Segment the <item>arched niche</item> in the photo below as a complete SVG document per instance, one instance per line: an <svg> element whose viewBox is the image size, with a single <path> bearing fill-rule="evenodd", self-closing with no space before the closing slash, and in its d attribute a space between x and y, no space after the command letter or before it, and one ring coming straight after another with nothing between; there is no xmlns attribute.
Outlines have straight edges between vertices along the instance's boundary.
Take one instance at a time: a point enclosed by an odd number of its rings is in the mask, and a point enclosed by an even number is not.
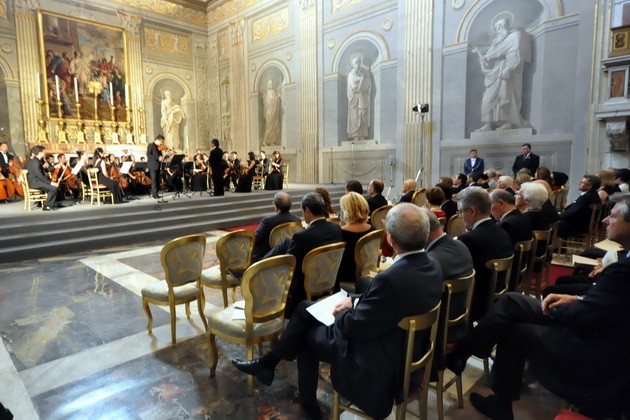
<svg viewBox="0 0 630 420"><path fill-rule="evenodd" d="M297 120L298 113L295 104L295 88L291 81L289 70L283 62L274 59L264 63L257 72L254 81L254 90L251 94L250 108L252 113L252 132L256 135L253 147L268 148L274 148L295 147L295 144L287 145L287 139L291 137L296 139L300 136L290 136L287 131L287 117L290 117L293 121ZM267 125L266 114L269 110L271 120L277 119L279 129L274 139L265 142L265 136ZM265 100L270 108L266 109ZM271 121L272 126L275 121Z"/></svg>
<svg viewBox="0 0 630 420"><path fill-rule="evenodd" d="M183 111L184 117L181 121L179 127L179 144L174 146L179 151L186 151L190 152L191 147L195 147L196 143L192 145L190 141L194 124L189 124L188 120L195 117L195 110L191 92L185 81L175 74L165 73L161 73L149 82L150 102L146 104L145 108L151 111L151 115L147 115L147 126L153 128L154 136L165 133L161 125L162 113L162 102L165 98L165 92L169 91L174 104L178 104ZM167 140L166 145L169 147L173 147Z"/></svg>

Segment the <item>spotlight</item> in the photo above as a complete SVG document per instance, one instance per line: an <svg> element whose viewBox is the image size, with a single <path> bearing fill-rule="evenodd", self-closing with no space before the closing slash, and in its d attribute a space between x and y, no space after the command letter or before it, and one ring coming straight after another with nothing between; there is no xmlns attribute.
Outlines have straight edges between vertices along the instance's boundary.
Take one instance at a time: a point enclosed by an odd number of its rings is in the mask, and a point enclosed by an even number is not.
<svg viewBox="0 0 630 420"><path fill-rule="evenodd" d="M414 112L418 112L424 114L429 112L429 104L418 103L414 105L412 109Z"/></svg>

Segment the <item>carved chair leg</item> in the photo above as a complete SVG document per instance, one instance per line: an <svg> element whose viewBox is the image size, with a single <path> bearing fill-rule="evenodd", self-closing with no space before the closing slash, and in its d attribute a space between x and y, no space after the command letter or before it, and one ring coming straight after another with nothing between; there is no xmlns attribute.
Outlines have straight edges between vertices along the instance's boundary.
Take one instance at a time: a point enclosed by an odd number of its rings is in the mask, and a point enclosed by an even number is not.
<svg viewBox="0 0 630 420"><path fill-rule="evenodd" d="M150 310L149 303L147 300L143 299L143 303L142 301L144 312L146 313L148 320L147 329L149 334L153 333L152 332L152 328L153 320L152 314Z"/></svg>
<svg viewBox="0 0 630 420"><path fill-rule="evenodd" d="M443 409L444 379L444 371L440 369L437 373L436 393L437 401L437 411L438 419L441 420L443 419L444 407Z"/></svg>
<svg viewBox="0 0 630 420"><path fill-rule="evenodd" d="M216 368L218 364L218 351L216 345L215 336L210 329L208 333L207 333L210 352L210 356L209 367L211 371L211 377L215 377Z"/></svg>
<svg viewBox="0 0 630 420"><path fill-rule="evenodd" d="M188 319L190 319L191 315L190 304L190 302L186 302L185 304L186 314Z"/></svg>
<svg viewBox="0 0 630 420"><path fill-rule="evenodd" d="M171 304L170 310L171 330L172 344L176 344L176 324L177 320L176 319L176 306L173 304Z"/></svg>

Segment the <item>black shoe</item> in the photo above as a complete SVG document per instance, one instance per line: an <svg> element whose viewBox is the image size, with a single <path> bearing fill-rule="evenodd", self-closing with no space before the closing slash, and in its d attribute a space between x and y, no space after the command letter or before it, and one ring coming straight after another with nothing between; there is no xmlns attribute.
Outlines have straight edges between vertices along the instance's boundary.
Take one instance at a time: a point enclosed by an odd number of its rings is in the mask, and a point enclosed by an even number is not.
<svg viewBox="0 0 630 420"><path fill-rule="evenodd" d="M470 355L466 354L460 350L456 349L452 353L445 355L445 366L457 375L461 375L467 365L467 361Z"/></svg>
<svg viewBox="0 0 630 420"><path fill-rule="evenodd" d="M512 402L503 400L495 395L491 395L484 397L477 393L471 393L470 400L475 409L486 416L494 420L513 420L514 416L512 410Z"/></svg>
<svg viewBox="0 0 630 420"><path fill-rule="evenodd" d="M43 209L43 211L53 211L53 208L49 206L44 206Z"/></svg>
<svg viewBox="0 0 630 420"><path fill-rule="evenodd" d="M316 400L314 403L308 403L300 402L301 407L305 418L312 420L323 420L323 414L319 405Z"/></svg>
<svg viewBox="0 0 630 420"><path fill-rule="evenodd" d="M245 361L238 359L233 359L231 362L236 368L242 372L253 376L259 380L263 385L269 386L273 382L275 371L262 365L260 362L260 357L252 361Z"/></svg>

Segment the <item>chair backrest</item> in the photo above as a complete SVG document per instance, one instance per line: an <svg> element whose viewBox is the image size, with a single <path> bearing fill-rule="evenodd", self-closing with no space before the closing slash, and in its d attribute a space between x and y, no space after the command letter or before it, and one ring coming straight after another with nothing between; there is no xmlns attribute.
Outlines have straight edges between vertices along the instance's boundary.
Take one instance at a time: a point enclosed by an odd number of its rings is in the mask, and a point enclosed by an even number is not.
<svg viewBox="0 0 630 420"><path fill-rule="evenodd" d="M438 350L441 355L445 355L447 351L448 337L449 328L461 325L467 325L470 314L475 280L475 271L473 269L470 275L454 279L444 280L444 292L441 304L439 334L441 340L438 344ZM454 295L461 295L465 293L464 307L460 307L461 311L454 311L452 305Z"/></svg>
<svg viewBox="0 0 630 420"><path fill-rule="evenodd" d="M399 327L407 331L404 370L403 395L406 401L410 393L415 390L410 390L410 379L413 372L424 367L424 377L422 383L428 386L430 377L431 368L436 348L436 339L438 327L439 312L441 304L439 302L435 307L428 312L420 315L405 317L398 324ZM424 331L429 331L429 341L426 351L422 353L417 360L413 359L415 335Z"/></svg>
<svg viewBox="0 0 630 420"><path fill-rule="evenodd" d="M272 249L274 247L284 239L288 238L292 238L294 234L304 229L301 221L296 221L294 222L288 222L280 224L273 228L269 235L269 244Z"/></svg>
<svg viewBox="0 0 630 420"><path fill-rule="evenodd" d="M446 225L446 230L447 234L453 238L461 235L466 232L466 227L464 221L460 218L458 214L455 214L449 219Z"/></svg>
<svg viewBox="0 0 630 420"><path fill-rule="evenodd" d="M486 262L486 266L492 273L491 281L490 285L488 305L489 305L488 310L496 300L507 293L509 284L511 271L514 255L510 256L511 257L490 260ZM498 285L501 288L497 291Z"/></svg>
<svg viewBox="0 0 630 420"><path fill-rule="evenodd" d="M167 284L171 287L175 287L194 282L199 281L201 275L206 245L206 237L203 235L189 235L174 239L167 243L162 249L160 255L161 264L164 270Z"/></svg>
<svg viewBox="0 0 630 420"><path fill-rule="evenodd" d="M250 325L257 322L265 322L283 316L289 289L296 263L295 256L287 254L268 258L251 265L244 273L241 287L243 296L245 300L245 312L246 324Z"/></svg>
<svg viewBox="0 0 630 420"><path fill-rule="evenodd" d="M283 162L282 166L283 180L283 184L286 184L287 188L289 188L289 171L290 165L289 167L289 162Z"/></svg>
<svg viewBox="0 0 630 420"><path fill-rule="evenodd" d="M426 188L420 188L420 189L414 192L411 202L416 205L420 207L424 206L427 202L426 197Z"/></svg>
<svg viewBox="0 0 630 420"><path fill-rule="evenodd" d="M218 239L216 246L216 253L220 263L222 278L225 278L228 269L241 270L245 270L250 266L255 238L255 232L243 229L230 232Z"/></svg>
<svg viewBox="0 0 630 420"><path fill-rule="evenodd" d="M302 264L302 270L304 274L304 285L308 300L313 296L317 296L325 293L332 294L335 283L338 270L342 259L345 246L345 242L339 242L318 247L310 251L305 257Z"/></svg>
<svg viewBox="0 0 630 420"><path fill-rule="evenodd" d="M385 222L386 216L389 211L394 206L390 205L387 205L380 207L373 211L370 218L371 224L377 229L385 229Z"/></svg>
<svg viewBox="0 0 630 420"><path fill-rule="evenodd" d="M591 214L589 224L588 235L592 238L596 233L598 229L599 225L601 221L601 216L603 207L602 203L590 204Z"/></svg>
<svg viewBox="0 0 630 420"><path fill-rule="evenodd" d="M444 228L445 230L447 220L445 216L441 216L443 217L438 217L438 220L443 230Z"/></svg>
<svg viewBox="0 0 630 420"><path fill-rule="evenodd" d="M261 163L257 163L255 167L255 176L259 176L259 177L263 175L263 164Z"/></svg>
<svg viewBox="0 0 630 420"><path fill-rule="evenodd" d="M357 279L363 276L368 276L372 272L378 271L381 253L381 246L384 230L379 229L365 235L358 240L355 248L354 257L356 265L356 277Z"/></svg>
<svg viewBox="0 0 630 420"><path fill-rule="evenodd" d="M550 199L553 204L555 209L559 212L563 211L566 205L567 198L568 192L568 187L563 187L562 189L554 191L553 190L551 194Z"/></svg>
<svg viewBox="0 0 630 420"><path fill-rule="evenodd" d="M528 272L529 262L531 258L531 253L534 240L533 238L529 240L517 242L514 248L514 255L515 259L513 262L514 269L512 271L515 275L516 278L513 278L509 290L511 291L526 278Z"/></svg>
<svg viewBox="0 0 630 420"><path fill-rule="evenodd" d="M21 169L20 172L20 177L19 175L20 180L25 188L23 189L28 190L30 189L30 186L28 180L28 172L30 172L26 169Z"/></svg>
<svg viewBox="0 0 630 420"><path fill-rule="evenodd" d="M532 257L531 261L543 261L546 259L547 249L548 244L551 237L552 230L551 228L547 230L534 230L533 233Z"/></svg>
<svg viewBox="0 0 630 420"><path fill-rule="evenodd" d="M97 172L98 174L98 168L88 168L87 171L90 187L91 188L98 186L98 177Z"/></svg>

